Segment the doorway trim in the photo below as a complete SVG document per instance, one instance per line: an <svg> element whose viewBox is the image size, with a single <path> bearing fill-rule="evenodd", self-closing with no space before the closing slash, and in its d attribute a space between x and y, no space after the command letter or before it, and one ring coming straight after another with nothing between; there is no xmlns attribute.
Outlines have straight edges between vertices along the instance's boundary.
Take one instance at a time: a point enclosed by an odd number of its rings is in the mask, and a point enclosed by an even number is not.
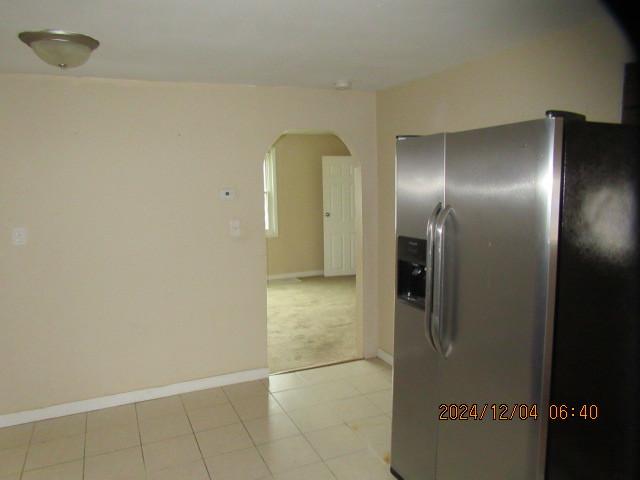
<svg viewBox="0 0 640 480"><path fill-rule="evenodd" d="M274 138L270 144L265 146L265 153L284 135L292 134L307 135L334 135L346 146L351 156L354 167L355 199L356 213L355 217L356 229L355 249L356 267L356 304L355 327L356 354L358 358L375 358L377 354L377 321L364 322L364 315L364 226L362 170L362 162L357 153L347 141L345 136L333 130L327 129L286 129ZM266 297L266 280L271 279L276 279L277 275L268 276L267 265L265 261L264 271L265 285L264 293ZM259 163L260 172L263 171L262 158ZM267 313L265 309L265 324L267 321ZM269 342L266 336L264 342ZM365 345L368 341L372 345Z"/></svg>

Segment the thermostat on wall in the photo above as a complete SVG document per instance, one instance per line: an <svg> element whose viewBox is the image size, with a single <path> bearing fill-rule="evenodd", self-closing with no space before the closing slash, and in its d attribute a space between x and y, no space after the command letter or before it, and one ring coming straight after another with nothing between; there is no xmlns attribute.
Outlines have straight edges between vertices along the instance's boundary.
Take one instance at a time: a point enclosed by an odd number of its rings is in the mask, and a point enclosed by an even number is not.
<svg viewBox="0 0 640 480"><path fill-rule="evenodd" d="M225 188L221 190L220 189L219 195L221 199L226 200L231 200L235 198L235 190L231 188Z"/></svg>

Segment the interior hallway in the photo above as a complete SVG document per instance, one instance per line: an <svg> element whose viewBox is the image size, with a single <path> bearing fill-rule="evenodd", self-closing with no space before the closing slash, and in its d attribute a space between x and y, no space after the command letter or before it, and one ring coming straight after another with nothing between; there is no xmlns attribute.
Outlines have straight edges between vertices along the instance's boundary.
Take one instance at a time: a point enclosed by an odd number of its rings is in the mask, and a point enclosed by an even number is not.
<svg viewBox="0 0 640 480"><path fill-rule="evenodd" d="M296 479L349 480L390 480L389 465L391 398L391 369L379 360L353 362L299 372L272 376L268 379L216 388L12 427L0 429L0 479L5 480L178 480L292 480Z"/></svg>
<svg viewBox="0 0 640 480"><path fill-rule="evenodd" d="M357 355L355 336L355 276L343 277L315 277L269 281L267 290L268 304L268 361L271 372L279 372L355 359Z"/></svg>

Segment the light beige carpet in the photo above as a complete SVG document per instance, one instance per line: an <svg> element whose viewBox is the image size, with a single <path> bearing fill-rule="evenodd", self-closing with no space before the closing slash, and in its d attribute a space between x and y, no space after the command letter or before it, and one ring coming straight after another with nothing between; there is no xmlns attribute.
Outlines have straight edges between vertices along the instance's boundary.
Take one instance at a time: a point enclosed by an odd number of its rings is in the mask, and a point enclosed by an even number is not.
<svg viewBox="0 0 640 480"><path fill-rule="evenodd" d="M269 281L267 290L268 308L268 361L271 372L278 372L347 360L356 358L355 331L355 276L346 277L313 277L298 279Z"/></svg>

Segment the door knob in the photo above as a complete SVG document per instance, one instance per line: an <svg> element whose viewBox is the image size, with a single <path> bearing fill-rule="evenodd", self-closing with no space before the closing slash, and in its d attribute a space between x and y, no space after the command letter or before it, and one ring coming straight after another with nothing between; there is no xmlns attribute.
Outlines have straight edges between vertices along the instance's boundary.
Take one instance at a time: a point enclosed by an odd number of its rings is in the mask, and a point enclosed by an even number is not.
<svg viewBox="0 0 640 480"><path fill-rule="evenodd" d="M330 217L331 213L330 215L330 212L325 212L325 217Z"/></svg>

